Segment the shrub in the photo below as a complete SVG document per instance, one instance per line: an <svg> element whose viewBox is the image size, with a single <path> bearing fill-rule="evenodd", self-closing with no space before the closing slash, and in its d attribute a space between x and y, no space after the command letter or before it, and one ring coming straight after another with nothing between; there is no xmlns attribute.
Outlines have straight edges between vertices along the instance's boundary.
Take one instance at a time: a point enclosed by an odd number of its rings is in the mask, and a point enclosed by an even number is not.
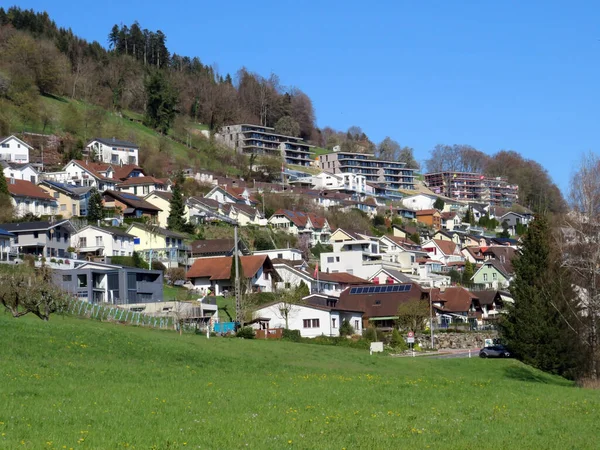
<svg viewBox="0 0 600 450"><path fill-rule="evenodd" d="M254 339L255 337L255 332L253 328L249 327L242 327L237 331L236 336L236 337L240 338L249 339Z"/></svg>
<svg viewBox="0 0 600 450"><path fill-rule="evenodd" d="M69 253L73 253L77 250L74 247L70 246L69 246L66 251Z"/></svg>
<svg viewBox="0 0 600 450"><path fill-rule="evenodd" d="M57 261L58 264L62 264L65 262L61 259L60 259L58 260Z"/></svg>
<svg viewBox="0 0 600 450"><path fill-rule="evenodd" d="M376 329L373 327L369 327L363 330L363 338L368 342L373 342L377 341L378 338Z"/></svg>
<svg viewBox="0 0 600 450"><path fill-rule="evenodd" d="M350 323L346 318L342 323L339 330L340 334L340 336L344 337L345 336L350 336L354 334L355 332L354 328L353 328Z"/></svg>
<svg viewBox="0 0 600 450"><path fill-rule="evenodd" d="M56 263L56 259L55 258L51 258L50 261L52 263Z"/></svg>
<svg viewBox="0 0 600 450"><path fill-rule="evenodd" d="M282 335L282 339L283 339L294 342L300 342L301 340L301 335L299 330L283 329Z"/></svg>
<svg viewBox="0 0 600 450"><path fill-rule="evenodd" d="M408 349L408 346L405 340L401 335L398 329L394 328L391 335L390 346L396 350L399 351L404 351Z"/></svg>

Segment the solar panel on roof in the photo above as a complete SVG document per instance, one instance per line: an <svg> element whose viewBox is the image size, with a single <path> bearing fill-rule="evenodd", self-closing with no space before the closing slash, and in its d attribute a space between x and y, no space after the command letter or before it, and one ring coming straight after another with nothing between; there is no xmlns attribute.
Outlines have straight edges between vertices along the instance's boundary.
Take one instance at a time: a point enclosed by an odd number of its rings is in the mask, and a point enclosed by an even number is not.
<svg viewBox="0 0 600 450"><path fill-rule="evenodd" d="M356 294L357 292L357 288L351 288L350 293L352 295Z"/></svg>
<svg viewBox="0 0 600 450"><path fill-rule="evenodd" d="M138 200L140 199L136 196L132 194L122 193L124 194L121 194L122 197L127 199L134 200Z"/></svg>
<svg viewBox="0 0 600 450"><path fill-rule="evenodd" d="M372 287L368 288L368 293L374 293L375 289L375 287Z"/></svg>

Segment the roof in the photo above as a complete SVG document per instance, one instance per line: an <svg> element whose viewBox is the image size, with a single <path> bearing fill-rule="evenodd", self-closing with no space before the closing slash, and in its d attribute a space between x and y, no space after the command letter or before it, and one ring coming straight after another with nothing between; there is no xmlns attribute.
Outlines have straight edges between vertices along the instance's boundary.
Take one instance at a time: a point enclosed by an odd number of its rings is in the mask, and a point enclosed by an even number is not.
<svg viewBox="0 0 600 450"><path fill-rule="evenodd" d="M418 284L414 283L402 283L404 284L384 285L379 286L406 286L409 288L400 292L355 293L354 288L344 290L340 295L338 303L339 307L348 310L354 310L363 311L367 318L374 317L379 317L396 316L398 312L398 307L402 304L413 300L417 300L422 298L424 291ZM371 284L363 287L379 287ZM360 286L355 288L360 290ZM380 289L374 289L375 292Z"/></svg>
<svg viewBox="0 0 600 450"><path fill-rule="evenodd" d="M416 216L434 215L436 213L440 214L438 213L440 212L436 209L423 209L425 210L416 211Z"/></svg>
<svg viewBox="0 0 600 450"><path fill-rule="evenodd" d="M0 228L0 236L9 237L13 237L14 235L14 234L9 232L4 229Z"/></svg>
<svg viewBox="0 0 600 450"><path fill-rule="evenodd" d="M188 199L190 203L197 203L202 205L210 209L216 210L220 208L220 203L214 199L202 197L191 197Z"/></svg>
<svg viewBox="0 0 600 450"><path fill-rule="evenodd" d="M97 141L105 145L110 146L118 146L123 147L134 148L139 149L139 146L129 141L120 140L113 138L94 138L89 141L87 145L89 146L92 142Z"/></svg>
<svg viewBox="0 0 600 450"><path fill-rule="evenodd" d="M386 238L390 240L405 250L412 251L422 251L421 245L414 242L412 240L396 236L385 235L381 237Z"/></svg>
<svg viewBox="0 0 600 450"><path fill-rule="evenodd" d="M435 239L432 239L431 242L434 242L440 249L445 255L451 255L455 254L456 246L455 242Z"/></svg>
<svg viewBox="0 0 600 450"><path fill-rule="evenodd" d="M112 166L110 164L94 162L87 161L81 160L71 160L71 162L78 165L84 169L98 179L111 181L115 182L115 179L105 177L101 172L106 172L110 167L112 170Z"/></svg>
<svg viewBox="0 0 600 450"><path fill-rule="evenodd" d="M490 264L493 267L501 274L507 279L510 279L512 271L512 270L509 270L506 264L494 259L491 259L484 261L482 267L478 270L481 270L486 264ZM511 268L512 269L512 265Z"/></svg>
<svg viewBox="0 0 600 450"><path fill-rule="evenodd" d="M154 185L158 184L159 185L163 185L165 184L164 180L158 179L154 177L150 176L142 176L140 177L135 177L127 178L116 186L118 187L133 186L150 184Z"/></svg>
<svg viewBox="0 0 600 450"><path fill-rule="evenodd" d="M193 255L198 254L206 254L225 253L229 253L233 251L235 246L235 240L227 238L228 239L221 239L199 240L192 242L191 246Z"/></svg>
<svg viewBox="0 0 600 450"><path fill-rule="evenodd" d="M440 296L445 299L444 310L450 312L467 312L469 311L473 300L479 300L477 296L463 287L448 287Z"/></svg>
<svg viewBox="0 0 600 450"><path fill-rule="evenodd" d="M390 275L395 279L401 283L411 283L412 281L410 277L409 277L405 274L397 270L384 267L383 268L377 271L371 278L383 271L384 272L388 273Z"/></svg>
<svg viewBox="0 0 600 450"><path fill-rule="evenodd" d="M501 263L505 268L508 273L513 273L512 260L517 255L517 251L514 248L505 246L491 246L493 247L481 248L483 255L489 254L493 255L494 259Z"/></svg>
<svg viewBox="0 0 600 450"><path fill-rule="evenodd" d="M144 199L146 199L153 195L154 195L165 200L169 202L171 201L173 195L172 192L162 191L156 190L152 192L151 192L144 197Z"/></svg>
<svg viewBox="0 0 600 450"><path fill-rule="evenodd" d="M93 225L89 225L78 231L81 231L88 228L92 228L97 230L104 231L110 234L118 236L130 238L134 238L135 236L127 233L125 229L114 227L103 227L105 226L100 227Z"/></svg>
<svg viewBox="0 0 600 450"><path fill-rule="evenodd" d="M318 229L324 227L326 219L317 215L313 213L309 213L300 211L296 211L280 209L275 212L272 216L282 215L286 217L298 227L305 227L309 218L313 226L313 227Z"/></svg>
<svg viewBox="0 0 600 450"><path fill-rule="evenodd" d="M0 224L0 228L10 232L17 232L32 231L45 230L64 224L66 224L72 228L72 224L67 220L51 223L48 221L22 222L12 223Z"/></svg>
<svg viewBox="0 0 600 450"><path fill-rule="evenodd" d="M368 284L368 281L364 279L345 272L331 273L323 272L319 272L318 277L319 281L339 283L342 284Z"/></svg>
<svg viewBox="0 0 600 450"><path fill-rule="evenodd" d="M8 161L1 160L0 163L3 167L9 168L15 170L22 170L28 167L30 167L34 172L38 172L37 171L30 163L19 163Z"/></svg>
<svg viewBox="0 0 600 450"><path fill-rule="evenodd" d="M457 213L455 212L442 212L441 215L442 220L449 220L454 219L457 215Z"/></svg>
<svg viewBox="0 0 600 450"><path fill-rule="evenodd" d="M11 138L16 140L23 144L29 149L33 149L34 148L22 140L13 135L9 135L11 136L0 137L0 144L4 143L6 141Z"/></svg>
<svg viewBox="0 0 600 450"><path fill-rule="evenodd" d="M34 198L46 200L50 200L54 201L56 200L40 187L29 181L24 180L12 179L7 179L8 189L11 195L12 196Z"/></svg>
<svg viewBox="0 0 600 450"><path fill-rule="evenodd" d="M472 294L479 298L479 302L482 305L492 305L495 299L497 294L497 290L485 290L481 291L472 291Z"/></svg>
<svg viewBox="0 0 600 450"><path fill-rule="evenodd" d="M249 205L244 204L232 203L227 203L223 205L223 211L227 214L229 214L230 210L233 208L248 215L252 217L257 216L261 216L261 213L256 209Z"/></svg>
<svg viewBox="0 0 600 450"><path fill-rule="evenodd" d="M75 188L76 187L54 181L48 180L44 180L38 185L42 187L46 186L51 189L63 191L65 193L69 195L78 196L83 193L79 191L75 191ZM89 187L85 192L89 191L93 187Z"/></svg>
<svg viewBox="0 0 600 450"><path fill-rule="evenodd" d="M162 210L139 197L132 194L126 193L111 190L107 190L103 192L103 196L108 196L118 200L126 205L135 209L138 209L158 212Z"/></svg>
<svg viewBox="0 0 600 450"><path fill-rule="evenodd" d="M127 179L132 171L136 170L144 174L144 169L134 164L128 164L126 165L117 165L113 167L115 179L123 180Z"/></svg>
<svg viewBox="0 0 600 450"><path fill-rule="evenodd" d="M233 257L214 257L212 258L205 258L197 259L189 270L186 275L187 278L210 278L210 280L229 280L231 276ZM245 278L251 278L258 272L260 268L266 265L274 271L271 261L267 255L250 255L248 256L240 256L241 270Z"/></svg>
<svg viewBox="0 0 600 450"><path fill-rule="evenodd" d="M482 261L486 258L481 254L477 254L475 250L479 250L479 247L475 247L469 246L462 249L465 250L474 258L474 259L480 261Z"/></svg>
<svg viewBox="0 0 600 450"><path fill-rule="evenodd" d="M148 231L154 234L159 234L163 236L181 239L187 239L188 237L187 235L174 231L168 229L153 225L151 225ZM146 230L145 226L138 223L132 223L127 230L129 232L133 226L134 227Z"/></svg>

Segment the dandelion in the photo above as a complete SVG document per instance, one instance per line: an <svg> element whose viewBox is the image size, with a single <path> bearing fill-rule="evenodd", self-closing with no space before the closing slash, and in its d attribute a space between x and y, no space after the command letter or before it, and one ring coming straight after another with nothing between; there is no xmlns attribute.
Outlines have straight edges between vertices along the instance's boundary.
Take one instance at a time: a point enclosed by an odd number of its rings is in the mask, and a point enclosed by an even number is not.
<svg viewBox="0 0 600 450"><path fill-rule="evenodd" d="M292 440L288 440L288 444L292 444Z"/></svg>

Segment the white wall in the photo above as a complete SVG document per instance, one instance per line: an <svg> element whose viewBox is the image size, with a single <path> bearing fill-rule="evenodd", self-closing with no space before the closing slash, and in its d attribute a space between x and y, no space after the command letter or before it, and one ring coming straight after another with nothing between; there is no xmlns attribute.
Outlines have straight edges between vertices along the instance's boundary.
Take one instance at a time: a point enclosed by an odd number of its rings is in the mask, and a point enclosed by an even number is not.
<svg viewBox="0 0 600 450"><path fill-rule="evenodd" d="M268 255L271 260L276 258L289 260L296 261L302 261L302 253L299 249L289 248L288 249L284 249L262 250L253 252L254 255Z"/></svg>
<svg viewBox="0 0 600 450"><path fill-rule="evenodd" d="M96 155L102 162L110 164L138 164L140 160L138 156L139 152L137 148L130 148L120 147L116 145L114 146L109 146L94 140L86 148L89 150L95 149Z"/></svg>
<svg viewBox="0 0 600 450"><path fill-rule="evenodd" d="M55 200L29 199L31 198L13 197L11 196L14 208L14 212L17 217L22 217L29 213L39 216L42 215L49 215L57 213L57 206Z"/></svg>
<svg viewBox="0 0 600 450"><path fill-rule="evenodd" d="M354 274L363 266L363 256L361 251L346 251L344 252L335 252L321 253L320 258L320 268L321 272L330 272L328 273L345 272Z"/></svg>
<svg viewBox="0 0 600 450"><path fill-rule="evenodd" d="M0 159L12 162L23 163L29 163L29 148L17 139L12 136L0 145Z"/></svg>
<svg viewBox="0 0 600 450"><path fill-rule="evenodd" d="M7 178L11 178L28 181L37 184L39 180L39 176L37 171L30 166L26 166L25 168L19 169L13 169L9 167L4 168L3 174Z"/></svg>
<svg viewBox="0 0 600 450"><path fill-rule="evenodd" d="M432 198L425 195L415 195L401 199L404 206L413 210L417 211L429 209L432 209L435 202L435 198Z"/></svg>
<svg viewBox="0 0 600 450"><path fill-rule="evenodd" d="M337 312L333 317L330 312L305 305L286 305L282 303L276 303L254 311L254 317L270 318L269 324L269 328L285 328L286 324L285 318L285 314L280 311L284 307L289 308L288 317L288 328L294 330L299 330L302 337L315 337L323 335L331 336L339 336L339 315ZM311 320L311 328L304 328L304 320ZM336 316L337 328L333 329L331 319ZM312 327L312 320L316 318L319 322L317 327Z"/></svg>
<svg viewBox="0 0 600 450"><path fill-rule="evenodd" d="M76 234L72 234L71 245L75 248L79 248L80 238L86 238L86 243L85 248L96 247L103 247L103 256L132 256L134 247L133 238L127 238L123 236L115 236L105 231L95 228L90 227L79 230ZM98 246L97 237L101 237L101 241Z"/></svg>

